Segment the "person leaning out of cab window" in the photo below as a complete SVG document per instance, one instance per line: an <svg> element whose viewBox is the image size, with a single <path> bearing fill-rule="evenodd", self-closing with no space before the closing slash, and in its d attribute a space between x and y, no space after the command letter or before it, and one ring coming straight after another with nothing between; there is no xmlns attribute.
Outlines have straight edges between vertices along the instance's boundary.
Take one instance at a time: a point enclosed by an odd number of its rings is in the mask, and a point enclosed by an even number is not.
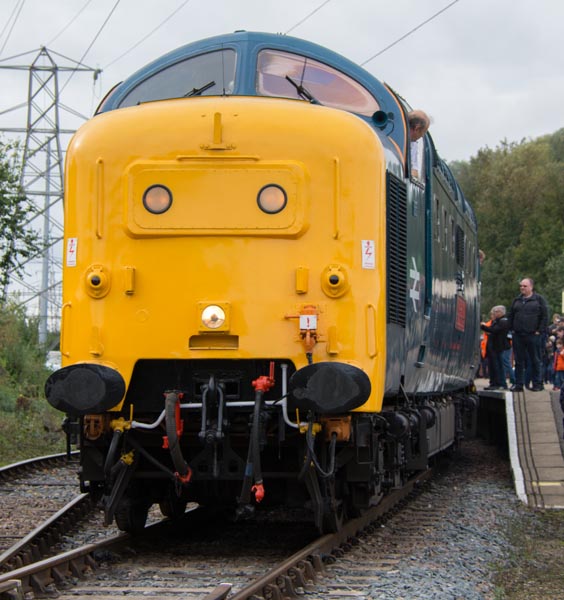
<svg viewBox="0 0 564 600"><path fill-rule="evenodd" d="M411 174L413 178L418 179L422 178L423 156L423 144L422 139L428 130L430 125L430 118L423 110L414 110L408 113L408 117L410 140L410 150Z"/></svg>

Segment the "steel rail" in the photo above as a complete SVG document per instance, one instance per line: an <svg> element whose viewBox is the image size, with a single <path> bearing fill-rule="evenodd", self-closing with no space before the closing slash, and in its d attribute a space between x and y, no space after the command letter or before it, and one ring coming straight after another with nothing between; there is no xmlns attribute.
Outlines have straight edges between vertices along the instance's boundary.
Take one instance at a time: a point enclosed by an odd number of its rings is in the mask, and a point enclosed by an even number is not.
<svg viewBox="0 0 564 600"><path fill-rule="evenodd" d="M123 533L97 543L91 544L65 552L56 556L44 559L0 575L0 587L13 585L14 590L17 583L26 592L31 589L38 590L46 594L48 586L61 582L70 577L82 577L87 570L98 567L93 556L94 552L113 547L126 541L130 538L129 534Z"/></svg>
<svg viewBox="0 0 564 600"><path fill-rule="evenodd" d="M96 554L101 551L118 548L123 544L131 540L131 535L127 533L119 533L119 534L97 542L22 566L5 573L0 573L0 593L22 590L24 595L32 590L41 594L50 593L49 588L63 582L72 577L81 578L90 570L97 568ZM145 534L152 535L158 535L158 529L171 521L167 518L145 527ZM202 511L198 506L186 511L186 518L198 518Z"/></svg>
<svg viewBox="0 0 564 600"><path fill-rule="evenodd" d="M23 472L42 465L43 464L47 465L52 462L59 463L65 460L69 461L74 458L78 458L79 453L78 451L74 451L69 454L65 453L60 453L51 455L47 455L24 460L0 467L0 481L6 480L18 473Z"/></svg>
<svg viewBox="0 0 564 600"><path fill-rule="evenodd" d="M50 548L68 528L90 512L93 507L92 499L88 493L81 493L24 537L14 544L0 555L0 569L4 567L11 568L21 567L29 564L48 554Z"/></svg>
<svg viewBox="0 0 564 600"><path fill-rule="evenodd" d="M334 561L361 532L407 497L422 483L430 478L433 469L427 469L409 480L406 485L387 496L376 506L367 510L364 514L345 523L339 532L321 537L293 555L263 576L257 579L228 599L231 600L245 600L263 598L278 600L296 597L304 593L297 589L308 590L325 572L324 563ZM223 583L207 595L204 600L225 600L232 584Z"/></svg>

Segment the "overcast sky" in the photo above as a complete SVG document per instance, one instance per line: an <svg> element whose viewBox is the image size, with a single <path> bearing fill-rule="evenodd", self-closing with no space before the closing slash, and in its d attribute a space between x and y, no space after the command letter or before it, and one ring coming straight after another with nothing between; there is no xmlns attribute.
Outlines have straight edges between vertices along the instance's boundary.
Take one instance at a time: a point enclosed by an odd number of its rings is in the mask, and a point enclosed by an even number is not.
<svg viewBox="0 0 564 600"><path fill-rule="evenodd" d="M289 34L321 44L361 64L451 4L452 0L285 0L77 0L0 0L0 66L31 63L41 45L77 61L83 57L86 65L104 70L95 85L91 74L77 73L61 92L61 103L88 116L108 89L151 60L179 46L203 38L241 29ZM447 160L467 160L485 146L496 147L501 140L516 141L553 132L564 126L564 51L562 43L564 8L563 0L458 0L436 17L365 65L372 74L391 85L415 108L425 109L433 119L431 131L440 154ZM0 112L27 101L27 73L0 69ZM24 127L26 116L24 108L0 114L0 127ZM137 47L131 49L178 8L178 12ZM80 123L63 111L63 126L75 127ZM61 74L61 88L69 75ZM26 55L16 59L5 60L28 51ZM70 64L59 56L60 64Z"/></svg>

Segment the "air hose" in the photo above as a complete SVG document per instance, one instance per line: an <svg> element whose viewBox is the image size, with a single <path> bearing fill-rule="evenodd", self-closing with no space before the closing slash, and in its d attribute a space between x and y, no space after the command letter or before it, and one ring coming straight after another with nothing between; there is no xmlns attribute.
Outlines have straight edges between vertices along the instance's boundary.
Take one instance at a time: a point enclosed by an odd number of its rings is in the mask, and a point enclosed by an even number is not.
<svg viewBox="0 0 564 600"><path fill-rule="evenodd" d="M123 431L115 429L113 435L108 452L104 465L104 473L107 479L110 476L113 466L116 461L116 457L119 444Z"/></svg>
<svg viewBox="0 0 564 600"><path fill-rule="evenodd" d="M307 450L303 465L298 476L300 480L304 477L308 467L312 462L320 477L327 478L333 476L335 469L335 461L337 437L336 432L332 434L329 448L330 462L327 471L323 469L315 453L314 445L315 441L313 433L313 419L310 418L306 435L306 442Z"/></svg>
<svg viewBox="0 0 564 600"><path fill-rule="evenodd" d="M260 416L263 394L263 390L256 390L252 424L245 472L241 494L239 500L241 504L248 504L250 500L250 495L251 491L255 491L255 498L258 503L263 499L264 495L261 466L260 453ZM252 485L254 479L254 486Z"/></svg>
<svg viewBox="0 0 564 600"><path fill-rule="evenodd" d="M190 468L184 459L180 446L179 435L177 427L177 413L179 405L179 398L177 392L172 391L165 394L165 420L166 432L168 439L168 445L172 460L180 481L184 483L188 482L192 473Z"/></svg>

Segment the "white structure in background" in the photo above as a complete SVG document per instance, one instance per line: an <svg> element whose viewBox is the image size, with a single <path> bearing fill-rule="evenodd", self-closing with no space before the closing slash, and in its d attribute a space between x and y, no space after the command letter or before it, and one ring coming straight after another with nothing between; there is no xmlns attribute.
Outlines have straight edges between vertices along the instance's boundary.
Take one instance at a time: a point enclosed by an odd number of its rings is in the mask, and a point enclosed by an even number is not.
<svg viewBox="0 0 564 600"><path fill-rule="evenodd" d="M28 224L39 233L42 243L37 254L25 263L25 277L20 277L11 272L8 294L27 306L30 313L39 315L39 343L45 344L48 330L57 331L61 307L61 291L63 220L62 200L63 196L63 151L75 130L62 128L60 124L60 111L64 110L84 121L88 118L60 103L59 74L66 71L70 74L62 89L77 71L91 71L97 76L99 71L83 65L41 46L38 51L17 55L0 61L0 69L29 71L27 102L1 111L0 116L27 106L27 121L25 127L0 127L0 131L8 133L25 134L22 159L21 184L25 194L34 207L34 215ZM13 62L31 54L36 55L31 64L18 64ZM55 57L62 63L57 64Z"/></svg>

